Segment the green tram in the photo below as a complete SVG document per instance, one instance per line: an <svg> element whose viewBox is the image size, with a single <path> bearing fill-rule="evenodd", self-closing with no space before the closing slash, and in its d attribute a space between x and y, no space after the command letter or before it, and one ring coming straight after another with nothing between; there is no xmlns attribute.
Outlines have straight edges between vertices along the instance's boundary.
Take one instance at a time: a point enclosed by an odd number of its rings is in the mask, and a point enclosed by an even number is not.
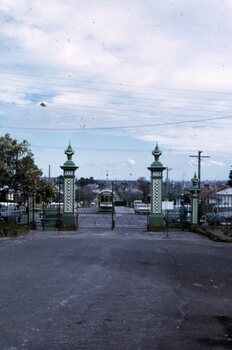
<svg viewBox="0 0 232 350"><path fill-rule="evenodd" d="M112 212L113 208L113 200L114 198L113 193L111 189L103 189L99 194L99 201L98 199L99 207L99 212Z"/></svg>

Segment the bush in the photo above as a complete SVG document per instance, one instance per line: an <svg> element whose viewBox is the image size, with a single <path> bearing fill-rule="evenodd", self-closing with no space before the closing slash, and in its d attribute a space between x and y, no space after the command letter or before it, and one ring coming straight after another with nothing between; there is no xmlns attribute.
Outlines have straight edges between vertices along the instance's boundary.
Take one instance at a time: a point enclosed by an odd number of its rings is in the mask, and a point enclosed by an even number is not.
<svg viewBox="0 0 232 350"><path fill-rule="evenodd" d="M222 233L223 231L223 234L229 237L232 237L232 227L228 227L230 226L223 228Z"/></svg>
<svg viewBox="0 0 232 350"><path fill-rule="evenodd" d="M20 235L28 233L28 227L24 225L22 225L11 223L0 223L0 237L16 237Z"/></svg>

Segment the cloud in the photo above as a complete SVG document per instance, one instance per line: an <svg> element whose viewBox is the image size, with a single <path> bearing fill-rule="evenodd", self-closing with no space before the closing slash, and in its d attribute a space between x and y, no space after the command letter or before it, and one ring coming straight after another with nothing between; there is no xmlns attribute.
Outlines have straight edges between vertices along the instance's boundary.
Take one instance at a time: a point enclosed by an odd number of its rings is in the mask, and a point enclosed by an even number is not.
<svg viewBox="0 0 232 350"><path fill-rule="evenodd" d="M203 150L205 152L218 155L219 154L230 154L232 145L231 134L231 126L226 128L213 128L210 124L205 127L189 128L191 127L171 128L167 128L163 127L160 131L156 130L155 129L155 133L139 135L136 135L138 139L147 141L153 143L157 140L161 144L173 152L181 153L196 152L199 150Z"/></svg>
<svg viewBox="0 0 232 350"><path fill-rule="evenodd" d="M136 164L136 161L133 159L128 159L127 162L128 165L132 166Z"/></svg>
<svg viewBox="0 0 232 350"><path fill-rule="evenodd" d="M60 133L67 136L73 129L73 138L83 133L83 140L97 138L101 148L106 147L105 139L111 136L110 145L116 147L119 139L125 141L124 148L130 142L136 149L138 144L145 148L147 142L152 149L157 140L164 153L180 156L177 161L181 164L184 153L196 152L200 149L214 157L219 156L230 159L232 125L230 119L199 123L199 119L214 117L228 117L231 113L232 69L231 60L232 54L231 39L232 27L229 8L232 6L228 0L219 3L197 0L191 3L183 0L168 3L164 2L118 0L102 1L91 0L87 2L56 0L33 2L29 0L14 1L10 0L1 0L0 5L1 26L0 65L1 70L0 105L1 123L9 127L46 127L48 132L41 133L28 131L29 138L39 136L39 140L45 144L57 139L56 133L52 137L50 130L54 128L69 128L71 131ZM135 157L126 160L121 156L117 164L122 164L128 167L139 163ZM101 130L93 130L86 135L86 128L104 128ZM40 108L40 102L46 102L47 108ZM19 136L22 131L11 129ZM222 168L222 165L208 162L212 165ZM130 125L132 128L116 129ZM80 128L80 133L76 130L74 136L74 128ZM175 126L168 123L177 122Z"/></svg>
<svg viewBox="0 0 232 350"><path fill-rule="evenodd" d="M223 167L225 166L225 162L213 160L206 160L208 161L204 161L204 165L210 167L215 167L215 166L219 167Z"/></svg>

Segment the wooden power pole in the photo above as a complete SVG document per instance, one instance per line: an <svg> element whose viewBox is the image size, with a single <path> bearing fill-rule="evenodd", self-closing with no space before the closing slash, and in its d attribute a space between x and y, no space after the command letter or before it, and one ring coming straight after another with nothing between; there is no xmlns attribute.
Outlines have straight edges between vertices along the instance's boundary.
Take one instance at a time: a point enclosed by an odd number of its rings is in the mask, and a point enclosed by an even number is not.
<svg viewBox="0 0 232 350"><path fill-rule="evenodd" d="M198 155L190 155L190 157L198 158L198 181L199 179L198 184L200 190L201 187L201 159L204 158L210 158L210 156L203 156L202 153L204 151L198 151Z"/></svg>

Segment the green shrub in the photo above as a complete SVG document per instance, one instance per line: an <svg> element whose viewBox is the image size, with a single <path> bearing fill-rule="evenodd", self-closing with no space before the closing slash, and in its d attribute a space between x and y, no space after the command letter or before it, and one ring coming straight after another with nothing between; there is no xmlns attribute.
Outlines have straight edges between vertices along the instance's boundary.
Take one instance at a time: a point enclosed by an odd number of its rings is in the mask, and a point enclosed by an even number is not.
<svg viewBox="0 0 232 350"><path fill-rule="evenodd" d="M0 237L16 237L20 235L28 233L28 227L25 225L21 225L13 223L0 223Z"/></svg>

